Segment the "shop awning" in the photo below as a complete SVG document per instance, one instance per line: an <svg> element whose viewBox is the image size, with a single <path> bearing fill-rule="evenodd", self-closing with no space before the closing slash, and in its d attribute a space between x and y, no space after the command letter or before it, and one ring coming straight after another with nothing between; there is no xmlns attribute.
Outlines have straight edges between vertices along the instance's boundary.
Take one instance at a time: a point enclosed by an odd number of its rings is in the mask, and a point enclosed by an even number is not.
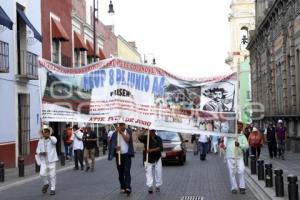
<svg viewBox="0 0 300 200"><path fill-rule="evenodd" d="M26 16L24 12L21 8L17 7L17 13L18 15L27 26L33 31L34 35L35 38L41 42L42 42L42 37L41 35L35 28L31 23L27 17Z"/></svg>
<svg viewBox="0 0 300 200"><path fill-rule="evenodd" d="M106 57L103 50L100 48L99 49L99 56L100 60L106 59Z"/></svg>
<svg viewBox="0 0 300 200"><path fill-rule="evenodd" d="M11 30L12 30L13 24L13 23L9 17L2 8L0 5L0 24L10 29Z"/></svg>
<svg viewBox="0 0 300 200"><path fill-rule="evenodd" d="M69 38L65 30L60 22L52 18L52 38L57 39L61 41L69 41Z"/></svg>
<svg viewBox="0 0 300 200"><path fill-rule="evenodd" d="M80 51L84 51L88 50L83 38L81 34L76 32L74 32L74 47L75 49L79 49Z"/></svg>
<svg viewBox="0 0 300 200"><path fill-rule="evenodd" d="M88 49L87 52L87 56L94 56L94 50L93 43L88 40L86 40L87 48Z"/></svg>

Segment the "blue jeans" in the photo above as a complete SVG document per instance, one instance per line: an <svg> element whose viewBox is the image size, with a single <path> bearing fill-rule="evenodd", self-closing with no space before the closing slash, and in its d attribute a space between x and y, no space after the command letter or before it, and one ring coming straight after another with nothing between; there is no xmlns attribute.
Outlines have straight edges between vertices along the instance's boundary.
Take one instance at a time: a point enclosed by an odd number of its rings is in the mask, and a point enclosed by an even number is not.
<svg viewBox="0 0 300 200"><path fill-rule="evenodd" d="M208 147L208 142L204 143L205 142L199 142L200 159L202 160L205 160L206 158L207 151Z"/></svg>
<svg viewBox="0 0 300 200"><path fill-rule="evenodd" d="M72 145L70 144L64 143L65 153L66 158L71 158L72 156Z"/></svg>

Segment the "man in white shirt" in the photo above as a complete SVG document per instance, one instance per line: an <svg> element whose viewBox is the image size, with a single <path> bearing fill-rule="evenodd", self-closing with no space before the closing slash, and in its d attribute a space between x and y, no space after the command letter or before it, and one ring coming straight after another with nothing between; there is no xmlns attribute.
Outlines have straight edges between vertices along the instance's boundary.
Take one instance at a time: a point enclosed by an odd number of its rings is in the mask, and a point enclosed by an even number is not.
<svg viewBox="0 0 300 200"><path fill-rule="evenodd" d="M205 134L200 134L198 141L200 146L200 152L201 150L200 156L200 160L204 161L206 158L206 156L208 148L208 136Z"/></svg>
<svg viewBox="0 0 300 200"><path fill-rule="evenodd" d="M58 160L58 158L56 150L56 145L57 141L56 137L52 136L51 135L53 131L51 127L44 125L42 131L42 137L38 142L36 153L37 160L40 164L40 175L44 183L42 190L43 193L46 193L49 187L49 182L50 184L50 195L55 195L56 179L56 163Z"/></svg>
<svg viewBox="0 0 300 200"><path fill-rule="evenodd" d="M79 161L81 168L82 171L84 169L83 160L83 151L84 147L83 142L83 133L81 129L79 129L78 125L74 125L73 128L73 136L72 134L73 143L74 157L75 165L74 170L78 170L79 169L78 164Z"/></svg>
<svg viewBox="0 0 300 200"><path fill-rule="evenodd" d="M119 175L120 189L121 193L125 193L128 195L132 194L131 193L131 176L130 172L131 166L131 158L134 157L134 150L133 146L132 133L130 129L126 129L125 123L121 122L120 122L117 129L116 130L112 135L111 140L109 144L109 152L108 159L111 160L115 157L116 157L116 161L118 173ZM119 158L120 155L120 160Z"/></svg>

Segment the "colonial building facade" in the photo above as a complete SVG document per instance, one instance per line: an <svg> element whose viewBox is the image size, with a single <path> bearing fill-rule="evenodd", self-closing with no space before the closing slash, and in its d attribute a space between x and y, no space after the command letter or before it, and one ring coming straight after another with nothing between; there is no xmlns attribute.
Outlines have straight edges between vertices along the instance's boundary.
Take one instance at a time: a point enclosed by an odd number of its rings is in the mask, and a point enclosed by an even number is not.
<svg viewBox="0 0 300 200"><path fill-rule="evenodd" d="M6 167L16 167L18 162L18 158L23 158L26 164L33 163L37 143L40 136L39 132L40 128L40 103L39 84L37 71L38 65L38 57L41 56L42 47L41 43L42 39L41 32L40 0L36 0L34 4L27 0L0 0L0 94L1 98L0 111L0 161L4 162Z"/></svg>
<svg viewBox="0 0 300 200"><path fill-rule="evenodd" d="M248 42L249 36L249 32L255 28L255 5L253 0L232 0L230 7L231 11L228 18L230 25L230 50L228 58L226 59L226 63L230 65L231 69L237 73L238 83L238 105L239 103L238 116L239 120L245 123L250 123L251 119L250 118L251 111L250 78L249 52L246 48Z"/></svg>
<svg viewBox="0 0 300 200"><path fill-rule="evenodd" d="M287 148L297 152L300 151L300 0L256 0L256 29L250 35L250 42L248 46L250 53L251 76L252 92L252 100L256 105L252 107L255 111L252 116L253 120L262 128L269 121L275 122L279 119L283 119L288 129L289 139Z"/></svg>

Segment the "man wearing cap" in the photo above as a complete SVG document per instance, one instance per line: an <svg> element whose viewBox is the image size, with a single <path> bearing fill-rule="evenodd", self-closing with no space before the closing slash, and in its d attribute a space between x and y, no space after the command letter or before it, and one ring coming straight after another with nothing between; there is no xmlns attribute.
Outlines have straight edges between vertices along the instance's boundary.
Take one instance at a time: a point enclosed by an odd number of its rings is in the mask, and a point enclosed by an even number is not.
<svg viewBox="0 0 300 200"><path fill-rule="evenodd" d="M260 156L261 150L261 148L263 144L264 140L262 135L256 127L253 127L252 131L249 136L248 138L248 142L250 146L250 149L251 155L255 155L256 156L256 160L258 160Z"/></svg>
<svg viewBox="0 0 300 200"><path fill-rule="evenodd" d="M50 184L50 195L55 195L56 179L56 163L58 160L58 158L56 150L56 145L57 141L56 137L52 136L51 136L53 132L52 128L46 125L44 125L42 131L42 138L39 139L36 151L36 155L40 163L40 175L44 183L44 185L42 189L42 193L46 193Z"/></svg>
<svg viewBox="0 0 300 200"><path fill-rule="evenodd" d="M282 158L282 160L286 159L284 158L285 148L285 143L287 140L287 130L285 126L284 128L283 122L282 120L278 120L278 124L276 130L276 139L278 147L278 156Z"/></svg>
<svg viewBox="0 0 300 200"><path fill-rule="evenodd" d="M157 130L151 129L149 132L149 148L147 148L147 135L144 135L145 131L141 131L138 137L139 141L143 143L144 145L144 152L143 150L146 173L146 184L148 188L148 191L151 195L153 192L153 167L155 170L155 188L156 192L160 192L160 187L162 184L162 169L161 152L163 151L163 147L162 140L160 137L155 134ZM148 153L148 163L146 160L146 153Z"/></svg>
<svg viewBox="0 0 300 200"><path fill-rule="evenodd" d="M119 176L120 188L121 193L125 193L130 196L131 190L131 176L130 172L131 166L131 158L134 157L134 149L133 144L132 133L128 128L127 130L125 124L123 121L118 123L118 127L114 133L113 132L109 145L108 161L113 159L113 157L116 157L116 163ZM120 161L118 158L118 154L120 154Z"/></svg>

